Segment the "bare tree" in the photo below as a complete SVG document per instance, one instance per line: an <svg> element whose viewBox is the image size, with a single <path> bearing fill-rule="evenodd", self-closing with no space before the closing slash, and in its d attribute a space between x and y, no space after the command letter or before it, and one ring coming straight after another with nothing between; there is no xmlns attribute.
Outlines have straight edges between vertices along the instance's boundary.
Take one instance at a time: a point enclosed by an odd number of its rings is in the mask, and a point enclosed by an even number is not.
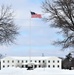
<svg viewBox="0 0 74 75"><path fill-rule="evenodd" d="M6 6L2 5L0 9L0 44L9 44L14 42L15 37L18 33L18 27L15 25L14 20L13 12L10 6Z"/></svg>
<svg viewBox="0 0 74 75"><path fill-rule="evenodd" d="M59 40L58 42L58 39L55 43L59 45L63 45L62 46L63 49L70 48L70 47L73 48L74 46L74 0L53 0L55 1L52 0L51 4L49 1L51 0L45 0L45 2L43 2L42 7L42 8L45 13L49 13L50 14L48 18L45 18L45 20L49 22L50 20L51 22L51 27L58 28L61 30L60 33L63 33L64 37L63 36L63 40Z"/></svg>

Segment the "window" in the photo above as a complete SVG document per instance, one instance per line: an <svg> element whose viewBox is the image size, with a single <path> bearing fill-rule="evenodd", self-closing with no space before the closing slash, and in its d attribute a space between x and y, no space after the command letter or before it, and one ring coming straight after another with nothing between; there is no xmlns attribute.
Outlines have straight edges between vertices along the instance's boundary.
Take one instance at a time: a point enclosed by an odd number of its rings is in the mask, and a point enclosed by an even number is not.
<svg viewBox="0 0 74 75"><path fill-rule="evenodd" d="M55 66L56 65L53 65L53 69Z"/></svg>
<svg viewBox="0 0 74 75"><path fill-rule="evenodd" d="M59 59L57 62L59 63Z"/></svg>
<svg viewBox="0 0 74 75"><path fill-rule="evenodd" d="M53 62L54 63L55 63L54 59Z"/></svg>
<svg viewBox="0 0 74 75"><path fill-rule="evenodd" d="M26 59L26 64L28 62Z"/></svg>
<svg viewBox="0 0 74 75"><path fill-rule="evenodd" d="M22 64L24 62L22 59Z"/></svg>
<svg viewBox="0 0 74 75"><path fill-rule="evenodd" d="M9 59L7 62L9 63Z"/></svg>
<svg viewBox="0 0 74 75"><path fill-rule="evenodd" d="M22 65L22 68L24 68L24 65Z"/></svg>
<svg viewBox="0 0 74 75"><path fill-rule="evenodd" d="M50 60L48 60L48 63L50 63Z"/></svg>
<svg viewBox="0 0 74 75"><path fill-rule="evenodd" d="M39 59L39 64L41 62Z"/></svg>
<svg viewBox="0 0 74 75"><path fill-rule="evenodd" d="M28 65L25 65L26 68L28 68Z"/></svg>
<svg viewBox="0 0 74 75"><path fill-rule="evenodd" d="M14 63L14 60L12 60L12 63Z"/></svg>
<svg viewBox="0 0 74 75"><path fill-rule="evenodd" d="M41 67L41 65L38 66Z"/></svg>
<svg viewBox="0 0 74 75"><path fill-rule="evenodd" d="M3 69L5 66L6 65L3 65Z"/></svg>
<svg viewBox="0 0 74 75"><path fill-rule="evenodd" d="M3 62L4 63L5 63L4 59Z"/></svg>
<svg viewBox="0 0 74 75"><path fill-rule="evenodd" d="M18 62L19 64L19 59Z"/></svg>
<svg viewBox="0 0 74 75"><path fill-rule="evenodd" d="M47 66L50 67L50 65Z"/></svg>
<svg viewBox="0 0 74 75"><path fill-rule="evenodd" d="M6 66L9 67L9 65Z"/></svg>
<svg viewBox="0 0 74 75"><path fill-rule="evenodd" d="M59 65L56 66L59 68Z"/></svg>
<svg viewBox="0 0 74 75"><path fill-rule="evenodd" d="M34 65L35 69L37 66L38 65Z"/></svg>
<svg viewBox="0 0 74 75"><path fill-rule="evenodd" d="M32 62L32 60L29 61Z"/></svg>
<svg viewBox="0 0 74 75"><path fill-rule="evenodd" d="M37 62L36 59L35 62Z"/></svg>
<svg viewBox="0 0 74 75"><path fill-rule="evenodd" d="M44 63L45 63L44 59L43 62Z"/></svg>

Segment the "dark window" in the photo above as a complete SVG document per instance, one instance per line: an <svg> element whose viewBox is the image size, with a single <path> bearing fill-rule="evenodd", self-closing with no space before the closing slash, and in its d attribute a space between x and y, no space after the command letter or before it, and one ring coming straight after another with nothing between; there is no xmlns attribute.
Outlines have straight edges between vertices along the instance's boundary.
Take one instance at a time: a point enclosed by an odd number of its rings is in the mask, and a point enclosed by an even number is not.
<svg viewBox="0 0 74 75"><path fill-rule="evenodd" d="M59 63L59 59L57 62Z"/></svg>
<svg viewBox="0 0 74 75"><path fill-rule="evenodd" d="M44 63L45 63L44 59L43 62Z"/></svg>
<svg viewBox="0 0 74 75"><path fill-rule="evenodd" d="M25 65L26 68L28 68L28 65Z"/></svg>
<svg viewBox="0 0 74 75"><path fill-rule="evenodd" d="M4 59L3 62L4 63L5 63Z"/></svg>
<svg viewBox="0 0 74 75"><path fill-rule="evenodd" d="M53 69L55 66L56 65L53 65Z"/></svg>
<svg viewBox="0 0 74 75"><path fill-rule="evenodd" d="M54 63L55 63L54 59L53 62Z"/></svg>
<svg viewBox="0 0 74 75"><path fill-rule="evenodd" d="M50 65L47 66L50 67Z"/></svg>
<svg viewBox="0 0 74 75"><path fill-rule="evenodd" d="M41 65L38 66L41 67Z"/></svg>
<svg viewBox="0 0 74 75"><path fill-rule="evenodd" d="M35 69L37 66L38 65L34 65Z"/></svg>
<svg viewBox="0 0 74 75"><path fill-rule="evenodd" d="M12 63L14 63L14 60L12 60Z"/></svg>
<svg viewBox="0 0 74 75"><path fill-rule="evenodd" d="M59 65L56 66L59 67Z"/></svg>
<svg viewBox="0 0 74 75"><path fill-rule="evenodd" d="M32 60L29 61L32 62Z"/></svg>
<svg viewBox="0 0 74 75"><path fill-rule="evenodd" d="M6 65L3 65L3 69L5 66Z"/></svg>
<svg viewBox="0 0 74 75"><path fill-rule="evenodd" d="M41 62L39 59L39 64Z"/></svg>
<svg viewBox="0 0 74 75"><path fill-rule="evenodd" d="M22 65L22 68L24 68L24 65Z"/></svg>
<svg viewBox="0 0 74 75"><path fill-rule="evenodd" d="M48 60L48 63L50 63L50 60Z"/></svg>
<svg viewBox="0 0 74 75"><path fill-rule="evenodd" d="M9 59L7 62L9 63Z"/></svg>
<svg viewBox="0 0 74 75"><path fill-rule="evenodd" d="M19 59L18 62L19 64Z"/></svg>
<svg viewBox="0 0 74 75"><path fill-rule="evenodd" d="M22 59L22 64L24 62Z"/></svg>
<svg viewBox="0 0 74 75"><path fill-rule="evenodd" d="M9 65L6 66L9 67Z"/></svg>
<svg viewBox="0 0 74 75"><path fill-rule="evenodd" d="M36 59L35 62L37 62Z"/></svg>
<svg viewBox="0 0 74 75"><path fill-rule="evenodd" d="M28 62L26 59L26 64Z"/></svg>

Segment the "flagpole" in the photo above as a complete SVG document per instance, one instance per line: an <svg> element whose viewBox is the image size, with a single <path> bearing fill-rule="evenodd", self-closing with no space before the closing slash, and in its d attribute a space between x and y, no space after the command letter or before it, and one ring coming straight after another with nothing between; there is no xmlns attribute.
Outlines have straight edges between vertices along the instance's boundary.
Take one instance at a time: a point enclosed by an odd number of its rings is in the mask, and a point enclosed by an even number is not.
<svg viewBox="0 0 74 75"><path fill-rule="evenodd" d="M31 42L31 14L30 17L30 21L29 30L30 28L29 33L29 62L31 59L31 45L32 47Z"/></svg>
<svg viewBox="0 0 74 75"><path fill-rule="evenodd" d="M40 14L36 14L38 13L32 12L30 10L30 30L29 41L30 45L28 46L30 46L29 53L30 60L31 60L32 50L32 38L30 37L32 37L31 33L32 35L31 26L31 18L42 18L42 15Z"/></svg>

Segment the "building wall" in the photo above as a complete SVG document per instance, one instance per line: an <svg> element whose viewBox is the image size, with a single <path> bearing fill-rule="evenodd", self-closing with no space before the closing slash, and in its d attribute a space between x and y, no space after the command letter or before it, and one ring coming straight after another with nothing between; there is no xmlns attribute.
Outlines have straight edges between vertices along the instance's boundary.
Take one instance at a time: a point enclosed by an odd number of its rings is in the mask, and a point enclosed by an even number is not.
<svg viewBox="0 0 74 75"><path fill-rule="evenodd" d="M61 61L62 63L61 59L55 57L53 58L49 58L51 59L47 60L47 67L52 68L60 68L60 70L62 65Z"/></svg>
<svg viewBox="0 0 74 75"><path fill-rule="evenodd" d="M11 57L6 57L2 59L1 60L1 70L2 68L13 67L17 67L26 68L28 64L29 66L30 64L33 65L33 68L41 68L45 67L50 68L60 68L61 70L61 59L60 59L56 57L32 57L30 61L29 57L26 57L22 58L22 56L20 60L20 58L17 58L13 57L15 58Z"/></svg>
<svg viewBox="0 0 74 75"><path fill-rule="evenodd" d="M4 57L6 58L1 59L1 69L4 68L10 67L14 67L16 64L16 60L13 59L9 57Z"/></svg>

